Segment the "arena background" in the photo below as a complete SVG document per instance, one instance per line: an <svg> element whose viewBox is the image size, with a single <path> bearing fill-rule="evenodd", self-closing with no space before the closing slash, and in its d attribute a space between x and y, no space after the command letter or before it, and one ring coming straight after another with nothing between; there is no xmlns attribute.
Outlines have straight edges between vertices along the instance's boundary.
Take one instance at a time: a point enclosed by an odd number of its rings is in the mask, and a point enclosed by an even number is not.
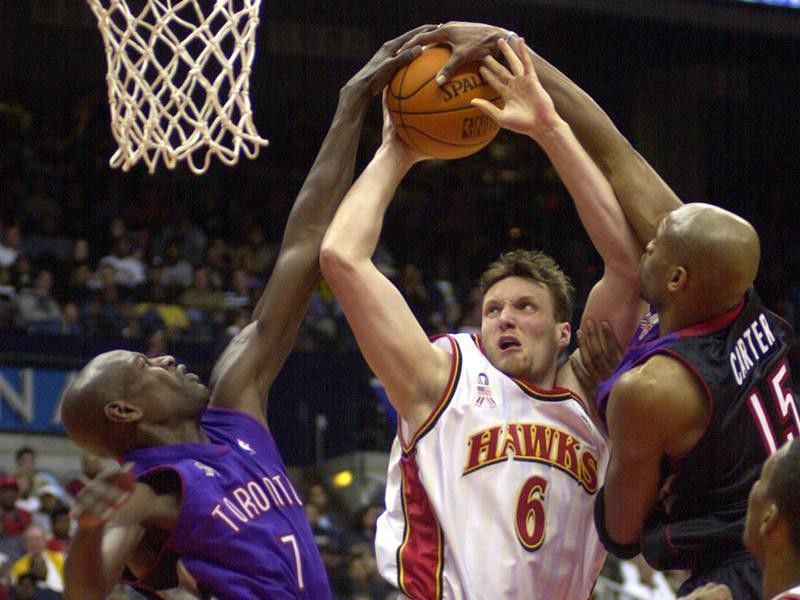
<svg viewBox="0 0 800 600"><path fill-rule="evenodd" d="M288 209L324 135L341 86L385 40L426 21L481 20L513 29L593 95L642 153L686 201L707 200L740 213L754 223L762 236L763 258L758 287L768 305L794 321L800 302L797 191L800 186L800 10L731 1L693 0L575 0L475 2L329 1L268 2L264 3L251 89L258 129L271 142L258 159L230 168L218 165L199 178L183 168L150 176L142 165L125 174L107 167L115 146L109 132L103 48L94 17L83 0L0 0L0 104L5 112L0 166L0 217L5 223L22 218L26 240L62 245L79 236L101 240L113 216L123 216L131 230L161 225L188 216L216 235L234 239L248 224L261 223L271 243L279 240ZM596 275L599 265L563 192L547 172L546 161L531 142L502 133L490 148L471 158L418 168L404 184L399 201L391 208L383 240L398 266L411 261L431 271L443 259L462 288L467 288L490 258L513 244L537 246L553 254L578 281ZM303 467L328 459L386 452L392 424L359 354L346 345L335 352L307 350L295 352L274 388L270 404L270 422L288 464ZM60 472L78 467L78 451L63 438L58 420L58 399L69 374L97 352L116 346L141 347L143 340L35 334L11 327L0 331L0 465L10 470L15 449L25 442L38 448L40 465ZM217 351L215 344L176 340L169 349L206 377ZM66 141L47 165L68 165L73 176L31 173L24 148L52 148L43 139ZM375 147L380 135L377 102L363 134L360 165ZM31 199L44 195L59 210L38 214ZM31 117L24 135L17 130L19 114ZM69 138L83 117L79 138Z"/></svg>

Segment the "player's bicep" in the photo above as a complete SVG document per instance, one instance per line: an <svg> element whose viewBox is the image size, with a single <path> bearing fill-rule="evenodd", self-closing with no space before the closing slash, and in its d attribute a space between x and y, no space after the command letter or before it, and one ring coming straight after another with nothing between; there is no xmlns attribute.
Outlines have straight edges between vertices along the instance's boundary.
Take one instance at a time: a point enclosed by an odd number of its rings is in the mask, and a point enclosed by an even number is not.
<svg viewBox="0 0 800 600"><path fill-rule="evenodd" d="M657 500L661 474L661 462L663 455L663 444L660 427L661 418L647 400L647 385L628 376L623 376L613 388L607 411L607 422L612 451L605 484L605 518L606 530L616 544L630 544L638 541L644 523Z"/></svg>

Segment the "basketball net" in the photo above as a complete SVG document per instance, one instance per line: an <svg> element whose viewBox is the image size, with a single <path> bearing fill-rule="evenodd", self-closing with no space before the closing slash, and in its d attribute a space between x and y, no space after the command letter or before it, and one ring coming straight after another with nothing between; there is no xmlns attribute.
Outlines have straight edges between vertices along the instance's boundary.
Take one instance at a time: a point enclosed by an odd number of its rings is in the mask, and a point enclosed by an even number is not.
<svg viewBox="0 0 800 600"><path fill-rule="evenodd" d="M207 170L214 155L227 165L236 165L241 150L252 160L268 142L259 135L253 123L249 94L249 79L254 52L260 0L87 0L97 19L104 43L108 69L107 79L112 133L119 146L109 161L111 166L126 171L142 159L152 174L161 159L169 170L184 159L193 173L202 174Z"/></svg>

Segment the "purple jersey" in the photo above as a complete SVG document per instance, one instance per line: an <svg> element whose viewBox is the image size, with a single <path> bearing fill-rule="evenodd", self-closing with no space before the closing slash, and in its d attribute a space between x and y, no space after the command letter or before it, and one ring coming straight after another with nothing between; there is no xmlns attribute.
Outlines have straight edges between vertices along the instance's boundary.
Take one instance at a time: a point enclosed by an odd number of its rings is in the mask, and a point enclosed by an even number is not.
<svg viewBox="0 0 800 600"><path fill-rule="evenodd" d="M706 393L709 411L705 431L694 447L683 454L663 461L660 498L644 526L640 541L642 553L648 563L661 570L691 569L690 582L715 581L728 584L736 598L755 597L760 593L757 580L732 572L726 581L724 568L730 562L751 560L741 542L749 491L756 480L764 460L786 440L800 434L800 408L793 394L788 358L793 336L790 326L762 306L755 291L751 289L738 307L712 320L660 337L656 318L647 318L638 330L618 370L598 390L598 410L604 415L610 389L624 372L657 354L664 354L682 363L701 383Z"/></svg>
<svg viewBox="0 0 800 600"><path fill-rule="evenodd" d="M289 478L275 442L267 429L246 413L209 407L202 418L202 426L211 444L185 444L138 449L128 453L124 460L133 462L137 478L146 480L160 472L170 471L179 477L181 488L181 510L176 525L164 544L153 574L177 585L175 566L177 557L196 581L204 596L222 599L264 598L277 599L301 598L326 599L331 596L326 574L300 499ZM127 582L144 589L152 589L147 578Z"/></svg>

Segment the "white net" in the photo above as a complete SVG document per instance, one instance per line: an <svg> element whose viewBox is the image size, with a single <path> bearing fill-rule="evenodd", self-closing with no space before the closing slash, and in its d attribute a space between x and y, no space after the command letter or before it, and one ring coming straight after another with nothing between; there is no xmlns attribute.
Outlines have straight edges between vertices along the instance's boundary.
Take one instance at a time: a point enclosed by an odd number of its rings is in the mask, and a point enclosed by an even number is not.
<svg viewBox="0 0 800 600"><path fill-rule="evenodd" d="M214 155L227 165L235 165L241 152L254 159L267 141L259 136L254 124L249 94L249 80L254 53L260 0L87 0L97 19L104 43L108 68L107 78L112 132L119 147L110 160L111 166L126 171L142 159L152 174L160 160L170 169L184 159L192 171L199 174L206 172Z"/></svg>

